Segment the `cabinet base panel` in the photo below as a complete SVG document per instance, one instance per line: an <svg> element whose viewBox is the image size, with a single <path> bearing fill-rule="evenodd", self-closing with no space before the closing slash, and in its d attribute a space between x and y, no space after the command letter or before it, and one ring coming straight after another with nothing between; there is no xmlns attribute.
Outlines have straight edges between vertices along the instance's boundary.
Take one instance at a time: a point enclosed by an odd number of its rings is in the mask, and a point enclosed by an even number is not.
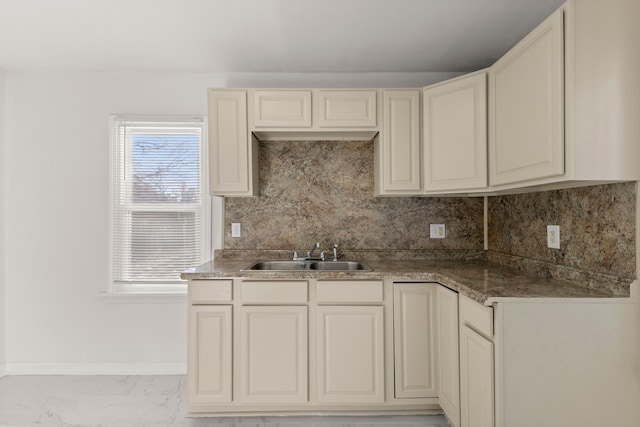
<svg viewBox="0 0 640 427"><path fill-rule="evenodd" d="M257 407L221 406L213 408L209 406L190 407L188 417L218 417L241 416L352 416L375 415L441 415L444 413L438 404L432 405L395 405L391 407L372 406L372 408L351 406L342 408L318 406L292 407L283 408L281 407Z"/></svg>

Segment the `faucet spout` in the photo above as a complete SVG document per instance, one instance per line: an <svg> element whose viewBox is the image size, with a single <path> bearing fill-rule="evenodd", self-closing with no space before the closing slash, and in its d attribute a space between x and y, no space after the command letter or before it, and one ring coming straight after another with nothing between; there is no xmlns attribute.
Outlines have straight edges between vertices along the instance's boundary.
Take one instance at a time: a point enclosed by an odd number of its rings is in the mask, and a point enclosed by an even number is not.
<svg viewBox="0 0 640 427"><path fill-rule="evenodd" d="M318 242L313 245L313 247L308 251L307 252L307 258L312 258L313 256L314 251L319 248L320 248L320 242Z"/></svg>

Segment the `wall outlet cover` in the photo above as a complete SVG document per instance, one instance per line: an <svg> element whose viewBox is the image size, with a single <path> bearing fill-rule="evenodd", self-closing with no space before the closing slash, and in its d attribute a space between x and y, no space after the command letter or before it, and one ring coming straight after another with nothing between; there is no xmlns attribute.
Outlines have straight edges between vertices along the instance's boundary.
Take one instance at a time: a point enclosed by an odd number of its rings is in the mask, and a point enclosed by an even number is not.
<svg viewBox="0 0 640 427"><path fill-rule="evenodd" d="M231 237L241 237L241 224L239 223L232 223L231 226Z"/></svg>
<svg viewBox="0 0 640 427"><path fill-rule="evenodd" d="M430 224L430 238L445 238L445 225L443 224Z"/></svg>
<svg viewBox="0 0 640 427"><path fill-rule="evenodd" d="M560 249L560 230L558 225L547 225L547 244L548 248Z"/></svg>

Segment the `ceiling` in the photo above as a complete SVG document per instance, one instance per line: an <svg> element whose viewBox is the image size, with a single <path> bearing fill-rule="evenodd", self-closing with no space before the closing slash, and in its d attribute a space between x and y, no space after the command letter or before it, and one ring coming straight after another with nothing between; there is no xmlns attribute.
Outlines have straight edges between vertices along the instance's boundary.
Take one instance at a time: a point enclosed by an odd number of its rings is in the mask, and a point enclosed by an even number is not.
<svg viewBox="0 0 640 427"><path fill-rule="evenodd" d="M565 0L0 0L0 69L45 69L101 71L249 72L320 73L473 71L491 64L561 4Z"/></svg>

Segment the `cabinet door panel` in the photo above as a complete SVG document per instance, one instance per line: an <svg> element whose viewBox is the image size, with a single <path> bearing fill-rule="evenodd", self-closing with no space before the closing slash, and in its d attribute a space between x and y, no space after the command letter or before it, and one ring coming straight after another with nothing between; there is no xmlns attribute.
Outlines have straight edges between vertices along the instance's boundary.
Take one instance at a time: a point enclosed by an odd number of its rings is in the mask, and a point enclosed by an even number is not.
<svg viewBox="0 0 640 427"><path fill-rule="evenodd" d="M561 9L545 21L490 68L490 185L506 184L564 174L564 109L563 14Z"/></svg>
<svg viewBox="0 0 640 427"><path fill-rule="evenodd" d="M425 178L425 192L436 191L473 189L481 189L487 187L487 153L486 72L482 72L429 87L424 89L423 104L424 119L423 124L424 133L425 161L423 167Z"/></svg>
<svg viewBox="0 0 640 427"><path fill-rule="evenodd" d="M317 380L318 387L317 394L318 401L328 403L384 403L384 352L383 307L375 306L320 306L317 310L318 344L317 349L318 353Z"/></svg>
<svg viewBox="0 0 640 427"><path fill-rule="evenodd" d="M229 403L232 399L232 334L232 306L209 306L203 305L189 307L189 362L188 366L189 374L189 405L217 403Z"/></svg>
<svg viewBox="0 0 640 427"><path fill-rule="evenodd" d="M334 91L322 90L318 92L320 109L319 114L319 127L376 127L376 91L356 91L352 90Z"/></svg>
<svg viewBox="0 0 640 427"><path fill-rule="evenodd" d="M468 327L463 325L460 331L460 384L461 406L461 427L494 427L494 354L493 343Z"/></svg>
<svg viewBox="0 0 640 427"><path fill-rule="evenodd" d="M216 195L250 195L252 188L251 174L252 148L248 140L246 91L222 91L210 90L208 94L209 116L208 115L210 193Z"/></svg>
<svg viewBox="0 0 640 427"><path fill-rule="evenodd" d="M383 95L384 115L383 133L381 143L380 164L379 169L382 173L380 194L418 194L421 189L420 157L419 114L419 91L384 91Z"/></svg>
<svg viewBox="0 0 640 427"><path fill-rule="evenodd" d="M307 385L308 370L307 317L307 307L291 306L293 307L267 306L257 307L245 305L242 309L241 344L241 362L240 375L242 400L248 402L306 402L308 398Z"/></svg>
<svg viewBox="0 0 640 427"><path fill-rule="evenodd" d="M434 334L436 285L422 283L406 284L394 284L394 334L395 376L395 398L424 398L437 396L436 372L434 359L435 347L435 341Z"/></svg>
<svg viewBox="0 0 640 427"><path fill-rule="evenodd" d="M253 125L256 127L311 127L311 90L270 90L268 91L254 91L254 121Z"/></svg>
<svg viewBox="0 0 640 427"><path fill-rule="evenodd" d="M458 294L442 286L438 286L437 293L437 334L438 338L437 349L439 367L438 374L439 403L453 427L460 427L460 393L459 370L459 327L458 304Z"/></svg>

